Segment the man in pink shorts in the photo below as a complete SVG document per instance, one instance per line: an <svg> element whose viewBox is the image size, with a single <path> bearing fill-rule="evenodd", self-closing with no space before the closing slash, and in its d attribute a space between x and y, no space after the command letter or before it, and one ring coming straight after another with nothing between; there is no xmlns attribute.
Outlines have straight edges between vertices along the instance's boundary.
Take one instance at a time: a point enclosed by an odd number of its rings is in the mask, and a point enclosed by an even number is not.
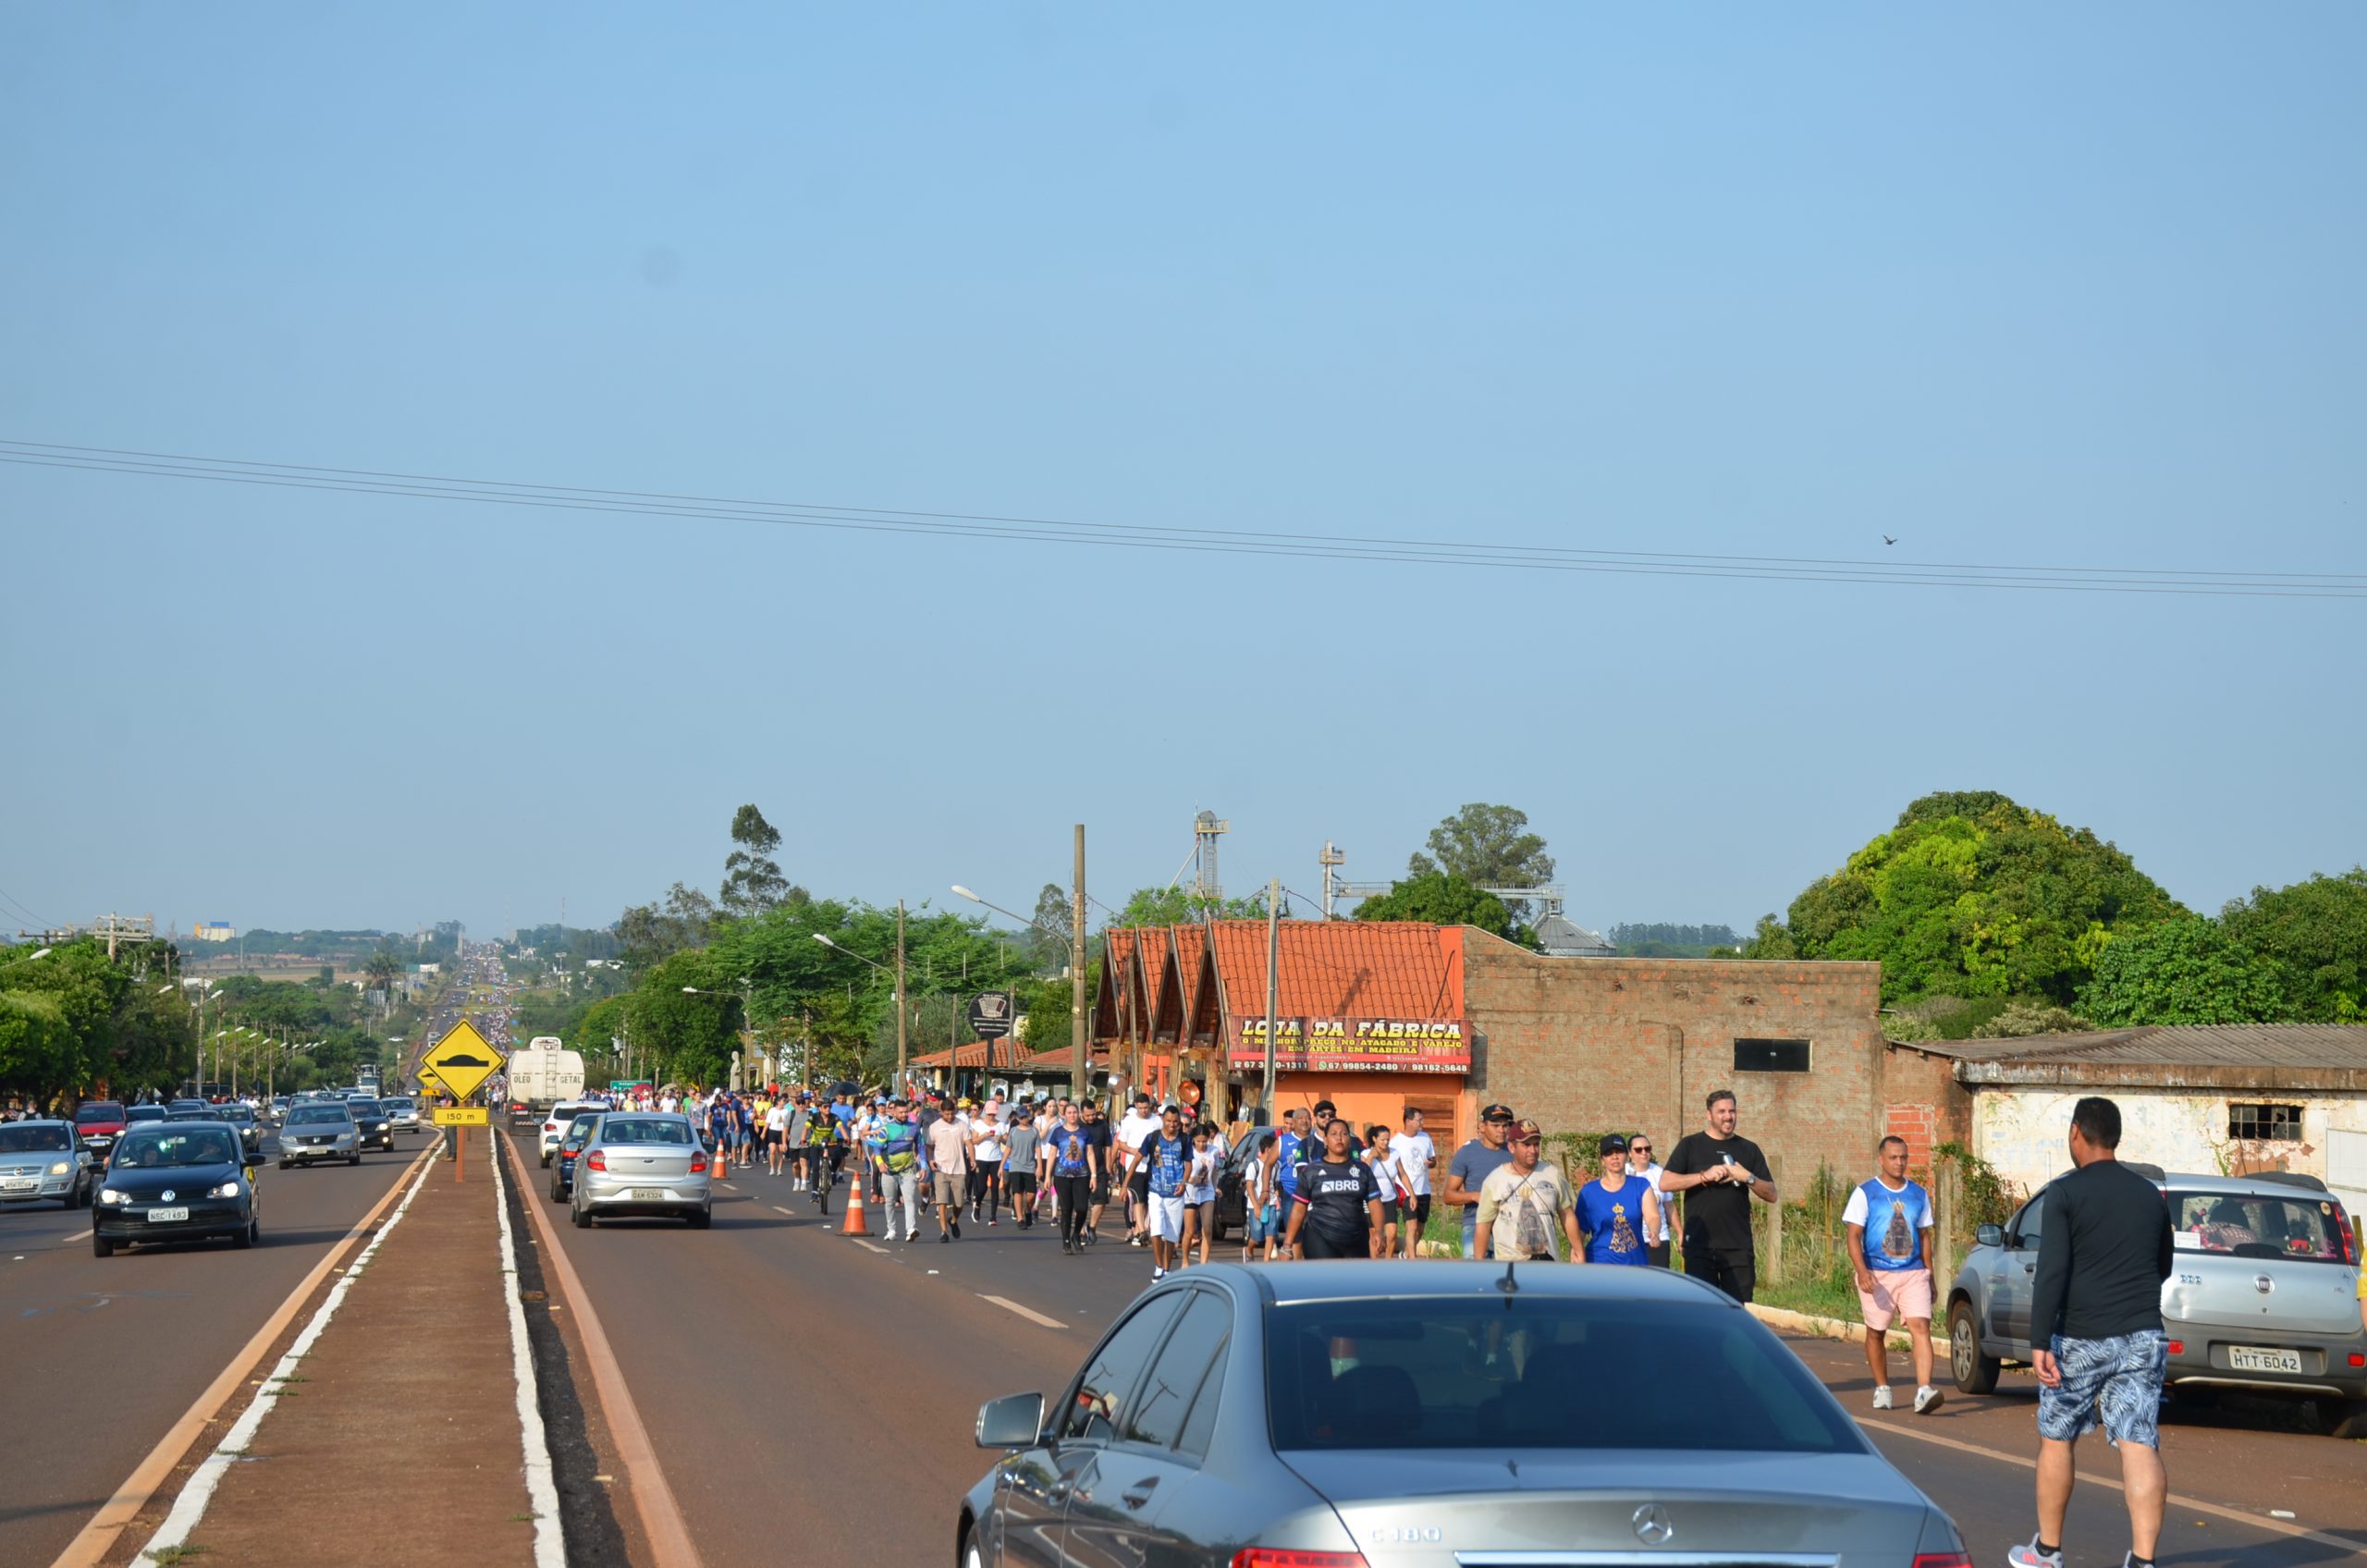
<svg viewBox="0 0 2367 1568"><path fill-rule="evenodd" d="M1888 1135L1877 1147L1881 1173L1851 1192L1844 1216L1849 1250L1866 1329L1865 1347L1875 1384L1872 1403L1876 1411L1894 1408L1887 1369L1887 1329L1903 1317L1911 1341L1918 1387L1911 1408L1919 1415L1940 1408L1944 1397L1932 1382L1933 1364L1931 1326L1934 1297L1929 1241L1934 1210L1925 1189L1906 1178L1909 1152L1904 1139Z"/></svg>

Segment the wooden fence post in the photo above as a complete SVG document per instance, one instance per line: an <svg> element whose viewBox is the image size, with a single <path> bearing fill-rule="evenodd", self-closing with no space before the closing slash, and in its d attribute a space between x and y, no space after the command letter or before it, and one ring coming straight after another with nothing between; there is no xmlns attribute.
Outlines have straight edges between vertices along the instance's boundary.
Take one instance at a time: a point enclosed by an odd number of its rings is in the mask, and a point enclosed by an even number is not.
<svg viewBox="0 0 2367 1568"><path fill-rule="evenodd" d="M1960 1171L1955 1159L1935 1159L1933 1166L1934 1251L1932 1262L1935 1290L1944 1302L1955 1278L1957 1245L1956 1228L1961 1207Z"/></svg>

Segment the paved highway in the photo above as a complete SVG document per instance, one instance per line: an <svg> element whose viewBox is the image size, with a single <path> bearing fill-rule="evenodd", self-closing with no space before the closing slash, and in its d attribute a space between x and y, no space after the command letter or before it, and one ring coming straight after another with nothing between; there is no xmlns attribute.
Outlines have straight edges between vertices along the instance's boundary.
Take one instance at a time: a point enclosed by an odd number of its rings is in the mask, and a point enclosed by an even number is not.
<svg viewBox="0 0 2367 1568"><path fill-rule="evenodd" d="M380 1199L424 1140L399 1133L396 1154L365 1154L362 1164L277 1171L270 1162L276 1145L266 1137L260 1184L263 1245L246 1252L217 1242L94 1257L89 1211L11 1205L0 1211L0 1358L7 1382L6 1418L1 1421L0 1563L50 1563L333 1245Z"/></svg>
<svg viewBox="0 0 2367 1568"><path fill-rule="evenodd" d="M956 1500L986 1466L969 1434L976 1406L987 1397L1063 1382L1102 1328L1149 1281L1147 1254L1108 1243L1080 1258L1062 1256L1054 1231L966 1227L962 1243L868 1243L840 1237L788 1183L758 1170L718 1188L713 1230L701 1233L665 1220L621 1222L579 1232L534 1189L604 1325L700 1552L713 1568L782 1562L781 1539L796 1540L799 1559L946 1560ZM2229 1513L2171 1507L2161 1558L2185 1568L2298 1568L2367 1552L2367 1488L2359 1487L2361 1445L2262 1427L2259 1411L2171 1417L2165 1440L2175 1492ZM1854 1346L1803 1340L1795 1348L1852 1411L1863 1415L1883 1451L1957 1520L1981 1564L1993 1564L2030 1529L2034 1390L2026 1378L1985 1400L1955 1394L1936 1416L1871 1415L1861 1353ZM2128 1537L2117 1492L2084 1483L2073 1507L2070 1563L2116 1565ZM2100 1440L2085 1444L2083 1476L2116 1475L2116 1464ZM794 1504L776 1512L751 1505L752 1485ZM541 1178L531 1135L517 1141L528 1174ZM2285 1530L2263 1515L2280 1507L2298 1515ZM2313 1528L2337 1544L2288 1533Z"/></svg>

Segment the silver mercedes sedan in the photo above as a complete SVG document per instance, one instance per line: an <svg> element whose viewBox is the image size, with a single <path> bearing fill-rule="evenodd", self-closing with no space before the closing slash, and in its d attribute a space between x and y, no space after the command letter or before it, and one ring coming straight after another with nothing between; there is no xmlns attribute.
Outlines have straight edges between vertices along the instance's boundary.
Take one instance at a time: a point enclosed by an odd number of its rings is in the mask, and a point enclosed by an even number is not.
<svg viewBox="0 0 2367 1568"><path fill-rule="evenodd" d="M975 1441L1005 1454L961 1501L955 1540L962 1568L1047 1568L1119 1563L1290 1564L1294 1568L1496 1568L1545 1564L1676 1568L1706 1562L1793 1568L1969 1568L1962 1538L1947 1517L1868 1442L1838 1403L1776 1337L1719 1291L1668 1270L1537 1264L1321 1262L1271 1268L1219 1264L1167 1280L1127 1308L1065 1388L998 1399L978 1412Z"/></svg>

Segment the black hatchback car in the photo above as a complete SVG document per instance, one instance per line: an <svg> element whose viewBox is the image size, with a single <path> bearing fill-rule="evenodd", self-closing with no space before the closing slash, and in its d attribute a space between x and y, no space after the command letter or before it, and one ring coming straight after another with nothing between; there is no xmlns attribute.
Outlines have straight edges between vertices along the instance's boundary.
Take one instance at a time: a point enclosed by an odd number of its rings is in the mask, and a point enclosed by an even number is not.
<svg viewBox="0 0 2367 1568"><path fill-rule="evenodd" d="M165 1119L169 1122L213 1121L229 1125L239 1131L242 1156L247 1163L253 1164L260 1159L261 1129L251 1109L241 1105L201 1107L193 1109L172 1109Z"/></svg>
<svg viewBox="0 0 2367 1568"><path fill-rule="evenodd" d="M238 1247L251 1247L261 1238L253 1186L236 1127L218 1121L177 1121L133 1127L116 1145L92 1210L94 1254L104 1259L117 1247L151 1243L228 1237Z"/></svg>
<svg viewBox="0 0 2367 1568"><path fill-rule="evenodd" d="M352 1097L344 1102L355 1123L357 1134L357 1148L375 1147L391 1153L394 1148L392 1115L377 1099L364 1097Z"/></svg>

